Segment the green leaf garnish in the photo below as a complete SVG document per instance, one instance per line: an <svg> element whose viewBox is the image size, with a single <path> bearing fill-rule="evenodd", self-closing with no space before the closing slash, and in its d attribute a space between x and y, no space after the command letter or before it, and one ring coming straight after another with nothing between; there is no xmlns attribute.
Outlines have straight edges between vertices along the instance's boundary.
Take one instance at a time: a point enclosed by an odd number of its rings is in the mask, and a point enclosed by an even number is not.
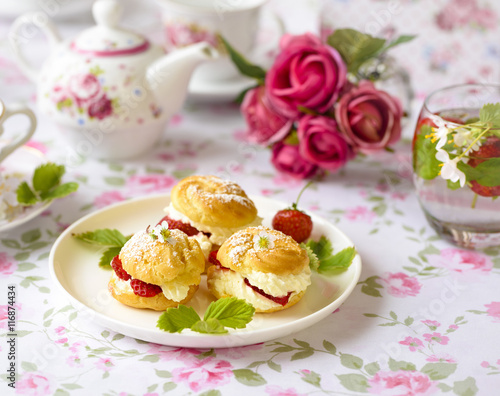
<svg viewBox="0 0 500 396"><path fill-rule="evenodd" d="M413 40L416 36L414 35L401 35L395 39L386 46L384 47L382 52L385 52L391 48L392 48L399 45Z"/></svg>
<svg viewBox="0 0 500 396"><path fill-rule="evenodd" d="M493 158L485 160L475 167L469 165L462 162L458 162L457 166L466 176L467 181L475 181L479 184L486 187L493 187L500 186L500 158Z"/></svg>
<svg viewBox="0 0 500 396"><path fill-rule="evenodd" d="M493 104L484 104L480 110L479 117L480 122L487 123L493 128L500 128L500 103Z"/></svg>
<svg viewBox="0 0 500 396"><path fill-rule="evenodd" d="M300 245L306 252L309 258L309 265L311 269L311 270L316 271L318 270L319 264L319 260L317 256L310 247L305 244L306 243L301 243Z"/></svg>
<svg viewBox="0 0 500 396"><path fill-rule="evenodd" d="M73 182L61 184L61 179L65 172L65 168L63 165L59 165L52 163L45 163L35 169L32 179L32 187L30 187L28 183L24 182L19 185L16 192L18 202L24 206L30 206L40 202L48 202L58 198L62 198L74 192L78 189L78 184Z"/></svg>
<svg viewBox="0 0 500 396"><path fill-rule="evenodd" d="M224 45L232 60L234 64L240 72L242 74L249 77L258 80L259 85L263 85L266 74L266 71L259 66L251 63L240 53L235 49L219 34L218 37Z"/></svg>
<svg viewBox="0 0 500 396"><path fill-rule="evenodd" d="M228 332L224 327L237 328L245 328L247 324L251 321L255 311L252 305L243 300L233 297L229 298L222 298L210 304L206 311L202 320L193 308L181 304L176 308L170 308L161 315L157 323L157 327L163 330L171 333L176 332L180 332L184 329L188 328L196 332L210 334L224 334Z"/></svg>
<svg viewBox="0 0 500 396"><path fill-rule="evenodd" d="M338 29L327 38L328 44L337 50L346 64L348 72L355 74L363 63L379 54L383 47L386 41L385 39L375 38L367 34L362 33L353 29Z"/></svg>
<svg viewBox="0 0 500 396"><path fill-rule="evenodd" d="M115 229L96 229L98 230L77 234L73 234L73 237L94 246L97 246L101 248L107 248L102 254L99 262L99 266L104 269L111 269L110 263L115 256L119 254L121 249L130 238L130 236L125 236L119 231Z"/></svg>
<svg viewBox="0 0 500 396"><path fill-rule="evenodd" d="M317 242L311 239L304 245L308 248L315 254L319 262L317 269L317 273L328 274L332 274L347 269L351 264L356 255L356 251L354 247L348 247L335 254L330 240L323 236Z"/></svg>
<svg viewBox="0 0 500 396"><path fill-rule="evenodd" d="M414 170L418 176L426 180L430 180L435 178L439 175L440 169L440 161L436 159L437 148L436 150L437 141L433 143L431 139L424 137L432 134L432 127L428 125L423 125L419 131L415 142L413 162Z"/></svg>
<svg viewBox="0 0 500 396"><path fill-rule="evenodd" d="M169 308L163 313L162 313L157 322L157 327L162 330L172 333L178 332L179 333L186 328L190 328L194 325L201 320L199 316L193 308L181 304L175 308Z"/></svg>
<svg viewBox="0 0 500 396"><path fill-rule="evenodd" d="M247 324L251 321L255 310L253 306L245 301L232 296L231 298L223 298L211 303L205 312L204 319L206 321L212 318L216 319L224 326L232 328L245 328Z"/></svg>

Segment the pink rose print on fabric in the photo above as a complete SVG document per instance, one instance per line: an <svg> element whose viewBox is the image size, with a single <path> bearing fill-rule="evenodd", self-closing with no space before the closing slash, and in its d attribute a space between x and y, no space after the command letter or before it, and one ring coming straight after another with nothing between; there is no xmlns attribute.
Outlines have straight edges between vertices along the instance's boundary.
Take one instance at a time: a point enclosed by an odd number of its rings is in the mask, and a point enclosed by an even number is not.
<svg viewBox="0 0 500 396"><path fill-rule="evenodd" d="M489 274L493 267L493 263L489 257L481 253L472 251L453 248L448 248L441 251L440 255L433 255L429 256L429 264L436 267L446 268L456 275L464 275L463 280L473 280L476 275Z"/></svg>
<svg viewBox="0 0 500 396"><path fill-rule="evenodd" d="M396 372L387 372L381 371L376 374L373 378L368 380L370 386L369 390L371 394L391 395L412 396L424 396L431 395L438 391L438 389L435 382L431 380L426 374L414 371L400 370Z"/></svg>
<svg viewBox="0 0 500 396"><path fill-rule="evenodd" d="M426 360L426 361L431 362L440 362L455 363L457 362L456 359L451 356L447 354L435 355L436 354L429 356Z"/></svg>
<svg viewBox="0 0 500 396"><path fill-rule="evenodd" d="M101 208L105 207L114 203L120 202L126 199L119 191L108 191L103 193L95 198L93 203L96 208Z"/></svg>
<svg viewBox="0 0 500 396"><path fill-rule="evenodd" d="M495 29L498 18L494 11L489 8L481 8L477 0L450 0L439 13L436 18L436 24L440 29L450 31L456 28L467 26L472 26L484 29Z"/></svg>
<svg viewBox="0 0 500 396"><path fill-rule="evenodd" d="M439 322L431 320L422 320L424 321L420 321L424 324L431 330L433 331L437 329L441 324ZM458 328L458 326L455 327Z"/></svg>
<svg viewBox="0 0 500 396"><path fill-rule="evenodd" d="M7 253L1 252L0 253L0 278L8 277L11 275L16 271L17 267L17 263L14 259L7 255Z"/></svg>
<svg viewBox="0 0 500 396"><path fill-rule="evenodd" d="M351 208L346 210L345 215L346 218L351 221L360 221L368 223L371 223L372 221L376 216L376 214L372 211L366 207L362 206L357 206L353 208Z"/></svg>
<svg viewBox="0 0 500 396"><path fill-rule="evenodd" d="M56 334L61 335L65 334L66 330L67 329L63 326L59 326L55 328L54 331Z"/></svg>
<svg viewBox="0 0 500 396"><path fill-rule="evenodd" d="M0 329L5 329L7 328L8 318L8 306L6 305L0 305ZM19 319L19 314L22 308L22 304L15 304L17 316L17 319Z"/></svg>
<svg viewBox="0 0 500 396"><path fill-rule="evenodd" d="M199 349L185 348L172 348L167 346L156 344L150 344L150 348L145 352L148 354L152 354L159 355L161 361L170 361L175 359L182 361L190 361L196 355L203 353L204 351Z"/></svg>
<svg viewBox="0 0 500 396"><path fill-rule="evenodd" d="M492 302L489 304L484 304L487 309L487 315L493 318L495 323L500 323L500 302Z"/></svg>
<svg viewBox="0 0 500 396"><path fill-rule="evenodd" d="M265 391L269 396L304 396L306 395L302 393L298 393L295 389L291 388L286 389L276 385L270 385L266 386Z"/></svg>
<svg viewBox="0 0 500 396"><path fill-rule="evenodd" d="M83 363L81 363L81 360L79 356L75 355L71 355L66 359L66 363L71 367L83 367Z"/></svg>
<svg viewBox="0 0 500 396"><path fill-rule="evenodd" d="M172 177L167 175L157 174L152 174L150 175L134 175L130 177L127 181L127 187L132 193L137 194L160 192L165 192L171 188L177 181Z"/></svg>
<svg viewBox="0 0 500 396"><path fill-rule="evenodd" d="M31 396L38 396L53 395L54 387L51 383L47 376L41 373L35 372L26 372L18 380L16 384L16 394Z"/></svg>
<svg viewBox="0 0 500 396"><path fill-rule="evenodd" d="M387 285L387 291L390 295L401 298L418 295L422 286L415 277L411 277L406 274L400 272L398 273L388 273L382 278L380 280Z"/></svg>
<svg viewBox="0 0 500 396"><path fill-rule="evenodd" d="M172 371L172 380L176 383L185 383L193 391L198 392L204 389L211 389L218 388L229 383L233 375L231 364L227 361L215 359L214 357L208 357L204 359L198 359L196 358L185 361L186 367L177 368Z"/></svg>
<svg viewBox="0 0 500 396"><path fill-rule="evenodd" d="M106 371L104 372L111 370L112 367L114 367L114 365L110 358L101 358L96 362L94 363L97 369L98 368L99 370Z"/></svg>
<svg viewBox="0 0 500 396"><path fill-rule="evenodd" d="M449 341L449 337L439 334L441 333L433 332L432 334L428 333L422 335L427 342L431 343L435 343L434 342L438 343L442 345L447 345Z"/></svg>
<svg viewBox="0 0 500 396"><path fill-rule="evenodd" d="M417 338L414 338L409 336L404 339L404 340L399 342L399 344L409 346L409 350L412 352L416 351L423 348L423 344L421 340Z"/></svg>

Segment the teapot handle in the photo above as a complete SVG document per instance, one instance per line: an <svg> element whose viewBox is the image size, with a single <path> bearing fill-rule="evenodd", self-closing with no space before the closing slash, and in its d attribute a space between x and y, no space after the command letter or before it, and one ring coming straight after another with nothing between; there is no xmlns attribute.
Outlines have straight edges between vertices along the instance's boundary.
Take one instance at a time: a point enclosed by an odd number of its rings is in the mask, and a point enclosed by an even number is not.
<svg viewBox="0 0 500 396"><path fill-rule="evenodd" d="M50 50L54 50L55 46L61 41L59 34L53 23L48 18L45 14L38 12L25 14L16 19L12 25L9 34L9 40L10 46L14 54L20 68L27 77L34 82L37 81L40 69L28 62L22 52L22 48L35 34L35 27L39 28L45 35L48 38Z"/></svg>

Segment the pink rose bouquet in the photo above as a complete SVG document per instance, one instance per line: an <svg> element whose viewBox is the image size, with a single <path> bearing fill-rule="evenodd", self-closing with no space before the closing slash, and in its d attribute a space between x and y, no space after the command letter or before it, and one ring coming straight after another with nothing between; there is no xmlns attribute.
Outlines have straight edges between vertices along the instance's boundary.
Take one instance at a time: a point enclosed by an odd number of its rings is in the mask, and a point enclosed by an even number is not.
<svg viewBox="0 0 500 396"><path fill-rule="evenodd" d="M359 68L369 60L379 56L391 47L410 40L414 36L402 36L391 42L364 34L351 29L343 29L333 32L324 43L316 36L309 33L294 36L287 34L280 39L280 51L270 69L266 71L257 65L251 64L221 37L222 41L236 66L242 74L254 78L258 84L242 95L241 111L248 126L246 137L249 142L269 146L272 151L272 162L276 169L299 179L311 178L321 172L336 171L344 166L359 153L368 154L387 148L398 141L401 135L402 107L398 99L376 88L373 82L360 77Z"/></svg>

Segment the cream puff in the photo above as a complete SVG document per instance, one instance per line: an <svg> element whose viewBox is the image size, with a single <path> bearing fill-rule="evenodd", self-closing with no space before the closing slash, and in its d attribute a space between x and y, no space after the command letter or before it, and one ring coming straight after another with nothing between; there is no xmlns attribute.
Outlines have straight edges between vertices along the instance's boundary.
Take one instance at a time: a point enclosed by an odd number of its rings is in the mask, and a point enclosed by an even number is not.
<svg viewBox="0 0 500 396"><path fill-rule="evenodd" d="M151 230L141 231L133 235L122 248L119 255L114 258L111 264L114 272L108 285L108 289L114 298L123 304L138 308L147 308L160 311L183 304L190 300L198 288L201 280L201 275L205 268L205 259L202 251L197 241L190 238L183 232L175 229L169 230L165 222Z"/></svg>
<svg viewBox="0 0 500 396"><path fill-rule="evenodd" d="M220 245L234 233L247 227L260 225L262 220L257 214L257 210L253 202L238 184L213 176L190 176L180 181L171 191L171 204L165 208L167 220L181 222L200 232L197 236L201 244L209 242L215 245Z"/></svg>
<svg viewBox="0 0 500 396"><path fill-rule="evenodd" d="M207 282L209 291L217 298L232 297L243 299L252 304L257 312L273 312L283 310L295 304L301 299L311 282L311 271L309 267L309 259L305 250L292 238L279 231L260 226L247 228L234 234L223 243L217 253L215 265L210 266L207 271Z"/></svg>

